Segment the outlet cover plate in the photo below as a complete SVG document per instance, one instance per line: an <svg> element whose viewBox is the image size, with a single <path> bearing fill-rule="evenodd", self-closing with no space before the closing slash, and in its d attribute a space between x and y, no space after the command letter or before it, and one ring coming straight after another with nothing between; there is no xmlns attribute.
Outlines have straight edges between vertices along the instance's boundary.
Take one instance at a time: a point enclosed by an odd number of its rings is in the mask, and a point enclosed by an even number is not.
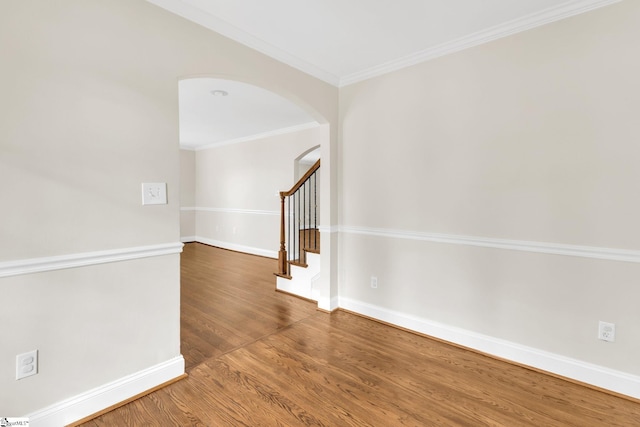
<svg viewBox="0 0 640 427"><path fill-rule="evenodd" d="M611 342L615 342L615 324L601 321L599 322L598 337L599 339L604 341Z"/></svg>
<svg viewBox="0 0 640 427"><path fill-rule="evenodd" d="M34 375L38 373L38 350L34 350L29 352L17 355L16 358L16 380L18 380Z"/></svg>

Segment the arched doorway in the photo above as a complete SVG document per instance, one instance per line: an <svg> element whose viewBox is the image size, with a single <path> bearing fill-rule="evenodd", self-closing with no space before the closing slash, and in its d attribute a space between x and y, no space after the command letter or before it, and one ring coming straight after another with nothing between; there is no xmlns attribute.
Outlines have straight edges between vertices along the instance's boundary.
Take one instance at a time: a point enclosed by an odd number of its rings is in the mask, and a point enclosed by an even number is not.
<svg viewBox="0 0 640 427"><path fill-rule="evenodd" d="M294 102L296 96L284 92L280 93L240 80L200 76L179 80L181 163L182 172L181 205L181 233L183 241L198 241L220 247L276 258L279 239L278 192L286 190L294 183L291 179L304 165L304 155L311 153L317 156L330 149L330 131L328 122L307 106ZM330 309L331 291L328 282L326 288L317 294L327 296L317 300L321 308ZM323 209L330 209L330 198L326 197ZM330 268L330 261L322 266Z"/></svg>
<svg viewBox="0 0 640 427"><path fill-rule="evenodd" d="M296 181L300 179L321 157L321 149L320 144L310 149L306 150L296 157L294 161L294 180Z"/></svg>

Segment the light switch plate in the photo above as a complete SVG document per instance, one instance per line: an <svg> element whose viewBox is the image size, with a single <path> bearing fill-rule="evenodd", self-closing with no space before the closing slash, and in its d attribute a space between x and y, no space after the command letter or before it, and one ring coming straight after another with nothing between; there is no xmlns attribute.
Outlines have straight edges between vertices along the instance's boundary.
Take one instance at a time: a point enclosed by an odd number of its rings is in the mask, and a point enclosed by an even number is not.
<svg viewBox="0 0 640 427"><path fill-rule="evenodd" d="M167 204L167 187L166 183L142 183L142 205L150 205Z"/></svg>

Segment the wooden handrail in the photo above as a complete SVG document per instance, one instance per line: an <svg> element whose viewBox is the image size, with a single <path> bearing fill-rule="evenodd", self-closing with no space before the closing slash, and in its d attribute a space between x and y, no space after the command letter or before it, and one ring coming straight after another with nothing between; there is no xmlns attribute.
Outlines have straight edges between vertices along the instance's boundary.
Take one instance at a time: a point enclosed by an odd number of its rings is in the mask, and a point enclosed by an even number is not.
<svg viewBox="0 0 640 427"><path fill-rule="evenodd" d="M284 277L288 276L287 255L286 247L285 242L286 237L285 234L285 197L281 191L281 213L280 236L280 245L278 257L278 273Z"/></svg>
<svg viewBox="0 0 640 427"><path fill-rule="evenodd" d="M320 165L320 158L300 179L289 191L284 192L280 192L280 197L286 197L290 196L296 192L305 182L311 175L319 169Z"/></svg>
<svg viewBox="0 0 640 427"><path fill-rule="evenodd" d="M286 245L285 216L285 199L295 194L314 174L320 168L320 160L318 160L300 179L289 191L282 191L279 193L281 200L280 242L280 246L278 256L278 276L290 278L289 273L289 264Z"/></svg>

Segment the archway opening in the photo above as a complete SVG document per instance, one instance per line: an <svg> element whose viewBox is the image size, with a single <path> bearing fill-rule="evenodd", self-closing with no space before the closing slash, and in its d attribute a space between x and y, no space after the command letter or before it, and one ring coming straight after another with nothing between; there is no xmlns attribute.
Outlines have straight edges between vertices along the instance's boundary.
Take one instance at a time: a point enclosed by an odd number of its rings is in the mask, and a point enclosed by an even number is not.
<svg viewBox="0 0 640 427"><path fill-rule="evenodd" d="M185 78L179 82L179 104L181 160L181 239L185 242L199 242L215 246L278 259L279 240L279 192L290 188L312 160L330 148L329 125L310 112L309 107L299 105L291 99L267 89L241 81L208 77ZM318 290L317 295L329 295L328 290ZM323 264L322 268L331 266Z"/></svg>

